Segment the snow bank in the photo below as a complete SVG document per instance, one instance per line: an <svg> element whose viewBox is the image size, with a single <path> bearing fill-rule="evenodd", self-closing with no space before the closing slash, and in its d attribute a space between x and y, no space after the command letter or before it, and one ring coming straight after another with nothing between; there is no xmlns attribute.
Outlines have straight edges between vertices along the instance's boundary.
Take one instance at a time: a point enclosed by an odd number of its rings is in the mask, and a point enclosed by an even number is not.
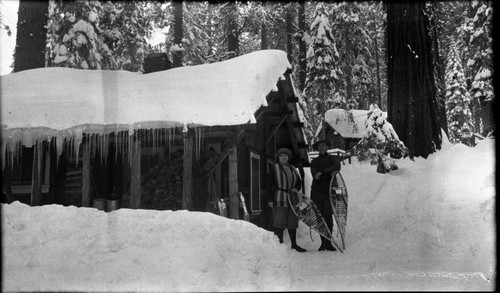
<svg viewBox="0 0 500 293"><path fill-rule="evenodd" d="M267 105L266 96L275 87L278 80L290 66L285 52L277 50L263 50L217 63L178 68L147 74L140 74L122 71L100 71L63 68L43 68L23 71L0 77L2 104L1 114L2 140L22 141L26 145L34 143L36 139L45 139L51 137L60 137L81 136L81 132L94 133L107 133L122 130L131 130L130 135L136 128L167 128L186 125L237 125L255 121L254 112L263 105Z"/></svg>
<svg viewBox="0 0 500 293"><path fill-rule="evenodd" d="M178 211L154 211L122 209L108 213L89 208L64 207L55 205L32 207L17 202L2 206L3 248L4 252L3 288L8 291L56 290L69 291L186 291L215 290L239 283L242 290L254 291L265 285L273 284L274 278L281 276L286 280L287 249L280 245L273 234L248 222L228 219L209 213ZM26 283L27 278L36 281Z"/></svg>
<svg viewBox="0 0 500 293"><path fill-rule="evenodd" d="M281 245L272 233L247 222L232 220L208 213L180 211L159 211L122 209L108 213L89 208L64 207L55 205L29 207L18 202L1 205L3 254L2 289L6 291L145 291L150 292L209 291L306 291L363 290L395 291L448 290L494 290L496 267L495 189L492 175L495 169L494 139L486 139L473 148L445 143L444 149L424 158L398 160L399 169L387 174L380 174L368 163L361 163L352 158L352 164L343 164L341 172L348 188L349 198L345 253L318 251L320 237L301 222L297 232L299 245L307 249L305 254L290 249L288 233L284 234L285 243ZM311 183L310 171L306 170L305 179L307 194Z"/></svg>

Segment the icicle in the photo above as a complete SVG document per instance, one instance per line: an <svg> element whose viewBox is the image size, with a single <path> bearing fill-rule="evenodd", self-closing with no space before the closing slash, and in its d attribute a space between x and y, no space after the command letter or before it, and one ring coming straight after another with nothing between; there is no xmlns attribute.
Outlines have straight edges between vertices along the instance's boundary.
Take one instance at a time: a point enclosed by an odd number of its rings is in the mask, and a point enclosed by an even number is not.
<svg viewBox="0 0 500 293"><path fill-rule="evenodd" d="M7 164L5 164L6 154L7 144L5 140L3 139L2 138L1 147L1 151L2 169L3 170L5 169L5 165Z"/></svg>
<svg viewBox="0 0 500 293"><path fill-rule="evenodd" d="M167 134L167 130L166 128L162 128L163 142L164 147L165 145L164 152L163 151L164 155L166 150L167 150L168 146Z"/></svg>
<svg viewBox="0 0 500 293"><path fill-rule="evenodd" d="M91 140L91 144L92 148L91 150L92 154L93 155L91 156L95 158L97 154L97 134L92 134Z"/></svg>
<svg viewBox="0 0 500 293"><path fill-rule="evenodd" d="M115 158L115 162L117 162L118 154L119 150L118 133L119 132L113 132L114 142L114 148Z"/></svg>
<svg viewBox="0 0 500 293"><path fill-rule="evenodd" d="M200 157L201 143L201 130L202 129L198 128L198 133L197 137L198 135L197 150L197 159L198 161Z"/></svg>
<svg viewBox="0 0 500 293"><path fill-rule="evenodd" d="M123 140L122 142L123 134L122 132L118 132L117 135L118 135L117 140L117 152L119 152L122 157L121 156L122 160L122 164L123 162L123 154L122 156L123 152L122 153L123 149L122 146Z"/></svg>
<svg viewBox="0 0 500 293"><path fill-rule="evenodd" d="M64 139L62 135L58 135L56 138L56 146L57 156L60 157L62 155L63 151L63 143Z"/></svg>
<svg viewBox="0 0 500 293"><path fill-rule="evenodd" d="M171 129L168 129L167 139L168 149L168 160L170 161L172 149L171 143L172 137L172 133L171 135L173 128L169 128Z"/></svg>
<svg viewBox="0 0 500 293"><path fill-rule="evenodd" d="M109 148L109 133L106 133L105 136L105 143L104 147L106 148L106 156L104 158L104 165L107 166L108 164Z"/></svg>
<svg viewBox="0 0 500 293"><path fill-rule="evenodd" d="M97 134L97 152L99 153L100 159L101 164L103 160L102 147L102 134Z"/></svg>
<svg viewBox="0 0 500 293"><path fill-rule="evenodd" d="M134 126L130 125L128 131L127 136L127 142L126 140L127 145L128 159L129 165L132 161L132 140L133 136L136 131L133 127Z"/></svg>
<svg viewBox="0 0 500 293"><path fill-rule="evenodd" d="M195 137L195 159L198 160L198 144L199 146L198 140L199 134L198 136L199 131L198 128L196 128L194 129Z"/></svg>
<svg viewBox="0 0 500 293"><path fill-rule="evenodd" d="M157 137L155 137L156 135L154 127L152 130L151 128L152 142L153 154L155 154L156 143L155 138Z"/></svg>
<svg viewBox="0 0 500 293"><path fill-rule="evenodd" d="M82 142L83 138L83 133L82 129L77 129L75 132L73 141L75 154L76 163L75 167L78 167L79 161L79 152L80 146Z"/></svg>

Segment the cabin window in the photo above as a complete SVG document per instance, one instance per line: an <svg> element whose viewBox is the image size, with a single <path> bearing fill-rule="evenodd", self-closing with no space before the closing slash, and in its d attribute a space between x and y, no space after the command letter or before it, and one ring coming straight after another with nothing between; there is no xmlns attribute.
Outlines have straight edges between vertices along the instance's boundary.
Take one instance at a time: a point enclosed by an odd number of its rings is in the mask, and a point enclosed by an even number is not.
<svg viewBox="0 0 500 293"><path fill-rule="evenodd" d="M253 212L261 212L260 184L260 157L257 153L250 152L250 188L251 210Z"/></svg>

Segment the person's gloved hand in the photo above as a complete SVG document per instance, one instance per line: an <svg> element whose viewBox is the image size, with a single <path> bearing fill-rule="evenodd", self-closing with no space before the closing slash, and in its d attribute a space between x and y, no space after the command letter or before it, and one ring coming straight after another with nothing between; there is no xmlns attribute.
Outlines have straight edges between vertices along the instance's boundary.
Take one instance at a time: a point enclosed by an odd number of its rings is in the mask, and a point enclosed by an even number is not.
<svg viewBox="0 0 500 293"><path fill-rule="evenodd" d="M273 202L268 202L268 206L271 208L273 208Z"/></svg>

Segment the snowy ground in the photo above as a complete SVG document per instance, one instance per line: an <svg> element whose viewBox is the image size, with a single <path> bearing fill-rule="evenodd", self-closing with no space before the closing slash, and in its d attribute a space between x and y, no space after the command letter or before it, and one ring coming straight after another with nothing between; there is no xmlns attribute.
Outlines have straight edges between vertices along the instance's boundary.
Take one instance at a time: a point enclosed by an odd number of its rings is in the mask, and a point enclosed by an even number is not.
<svg viewBox="0 0 500 293"><path fill-rule="evenodd" d="M462 145L445 145L439 153L431 155L427 160L417 158L415 162L406 159L398 162L399 170L383 175L375 172L375 167L355 162L343 166L342 173L349 190L349 213L346 232L346 253L317 251L320 243L319 236L303 225L299 226L298 243L310 251L300 254L289 248L289 240L285 236L285 244L280 245L273 234L250 223L228 219L208 213L135 210L123 209L108 213L89 208L64 207L55 205L32 207L16 202L9 205L2 204L2 291L247 291L384 290L494 290L496 273L496 229L494 217L495 186L494 179L495 162L494 140L488 140L471 149Z"/></svg>

